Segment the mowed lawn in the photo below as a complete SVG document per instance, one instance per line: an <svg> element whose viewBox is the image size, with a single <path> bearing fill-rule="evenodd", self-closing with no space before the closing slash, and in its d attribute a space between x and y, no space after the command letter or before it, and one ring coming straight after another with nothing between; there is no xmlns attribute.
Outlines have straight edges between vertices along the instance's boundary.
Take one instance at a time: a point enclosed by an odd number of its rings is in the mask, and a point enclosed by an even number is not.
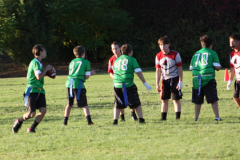
<svg viewBox="0 0 240 160"><path fill-rule="evenodd" d="M183 87L182 111L181 120L175 120L175 114L173 105L170 99L167 121L160 121L161 116L159 95L155 89L155 73L154 68L145 68L143 73L148 84L152 86L153 91L149 93L139 79L135 74L135 80L143 107L143 112L146 123L142 124L132 121L129 108L125 109L125 116L126 122L121 122L116 126L112 126L113 118L113 104L114 100L112 80L106 72L97 73L96 75L89 78L85 84L87 91L88 102L93 121L97 124L93 126L88 126L86 119L81 108L73 108L70 115L69 121L69 125L62 127L65 106L67 102L65 84L67 76L57 76L56 79L45 78L45 83L44 87L46 92L47 106L48 111L45 117L36 130L36 134L29 134L25 132L31 125L34 120L34 118L24 122L18 133L14 134L11 129L15 119L20 117L25 113L25 109L22 95L26 86L26 78L4 78L0 79L0 123L1 127L0 132L0 159L56 159L60 160L71 159L129 159L133 160L148 159L239 159L240 155L240 111L237 107L232 98L233 92L233 83L230 91L225 90L227 82L223 81L224 73L224 69L216 73L217 86L219 98L219 103L220 117L224 120L220 122L214 121L214 114L210 105L205 102L202 107L198 123L194 121L194 104L191 103L192 81L191 72L186 69L183 74Z"/></svg>

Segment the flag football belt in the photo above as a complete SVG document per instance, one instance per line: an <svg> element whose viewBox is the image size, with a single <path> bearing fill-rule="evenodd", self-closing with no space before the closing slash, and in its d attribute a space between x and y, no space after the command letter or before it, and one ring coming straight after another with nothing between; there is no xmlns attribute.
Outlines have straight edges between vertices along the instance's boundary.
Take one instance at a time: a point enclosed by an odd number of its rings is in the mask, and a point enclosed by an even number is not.
<svg viewBox="0 0 240 160"><path fill-rule="evenodd" d="M24 93L24 99L25 107L27 107L28 103L28 99L31 91L33 88L36 89L40 90L39 91L39 93L36 99L39 97L41 90L41 88L40 88L29 86L26 93Z"/></svg>
<svg viewBox="0 0 240 160"><path fill-rule="evenodd" d="M198 85L199 86L198 89L198 95L200 98L201 90L201 77L209 76L213 76L214 75L207 74L206 75L202 75L194 76L192 77L198 77L199 82Z"/></svg>
<svg viewBox="0 0 240 160"><path fill-rule="evenodd" d="M80 96L81 92L82 84L83 83L82 80L79 80L79 83L77 95L77 100L80 100ZM71 78L70 83L70 96L72 99L73 95L73 91L72 93L73 89L73 78Z"/></svg>
<svg viewBox="0 0 240 160"><path fill-rule="evenodd" d="M128 100L127 92L126 85L126 84L130 84L128 83L114 83L114 87L116 85L122 85L124 100L124 105L127 106L129 105ZM123 104L123 103L116 93L117 92L114 92L115 96L119 103Z"/></svg>

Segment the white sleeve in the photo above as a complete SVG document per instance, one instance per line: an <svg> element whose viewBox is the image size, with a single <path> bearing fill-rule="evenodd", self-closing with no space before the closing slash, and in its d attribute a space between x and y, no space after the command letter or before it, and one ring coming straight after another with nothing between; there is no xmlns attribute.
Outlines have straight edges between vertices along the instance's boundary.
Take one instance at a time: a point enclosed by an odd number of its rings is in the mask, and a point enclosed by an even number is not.
<svg viewBox="0 0 240 160"><path fill-rule="evenodd" d="M85 74L86 76L90 76L91 75L91 71L86 71Z"/></svg>
<svg viewBox="0 0 240 160"><path fill-rule="evenodd" d="M40 74L41 74L41 71L40 70L36 70L35 72L34 70L35 75Z"/></svg>
<svg viewBox="0 0 240 160"><path fill-rule="evenodd" d="M134 69L134 71L135 73L142 72L141 68L138 68Z"/></svg>

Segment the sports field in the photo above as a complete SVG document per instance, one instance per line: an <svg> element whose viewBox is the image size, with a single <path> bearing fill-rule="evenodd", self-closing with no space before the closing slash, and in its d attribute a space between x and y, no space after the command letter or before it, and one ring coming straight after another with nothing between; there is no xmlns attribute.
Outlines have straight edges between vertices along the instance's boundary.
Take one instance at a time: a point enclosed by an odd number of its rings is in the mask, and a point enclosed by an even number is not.
<svg viewBox="0 0 240 160"><path fill-rule="evenodd" d="M214 121L214 115L211 106L205 102L202 107L198 122L194 122L194 106L191 102L191 96L192 78L191 73L186 66L183 75L183 88L182 111L181 120L176 121L174 109L170 99L167 121L159 121L161 115L159 95L155 90L155 75L154 68L149 68L143 69L143 73L148 84L152 86L153 91L149 93L136 75L135 78L143 108L143 112L146 123L142 124L132 121L129 108L125 109L125 116L126 122L121 122L116 126L112 126L113 118L113 103L114 99L113 90L113 84L112 80L106 72L97 73L96 75L89 78L85 84L87 90L88 102L93 121L97 124L93 126L88 126L81 108L73 108L70 115L68 126L62 127L64 111L65 106L67 102L65 84L67 76L57 76L55 80L46 77L44 87L46 91L47 107L48 112L43 120L36 129L36 133L32 134L26 133L27 128L31 126L33 119L24 122L21 128L17 134L11 133L12 125L15 119L20 117L25 113L25 109L22 95L26 86L27 78L6 78L0 79L0 144L0 159L56 159L60 160L71 159L129 159L133 160L148 159L239 159L240 155L240 111L232 99L233 89L233 83L230 91L225 90L227 82L223 82L224 69L216 73L217 86L219 98L219 103L220 117L223 121L218 122Z"/></svg>

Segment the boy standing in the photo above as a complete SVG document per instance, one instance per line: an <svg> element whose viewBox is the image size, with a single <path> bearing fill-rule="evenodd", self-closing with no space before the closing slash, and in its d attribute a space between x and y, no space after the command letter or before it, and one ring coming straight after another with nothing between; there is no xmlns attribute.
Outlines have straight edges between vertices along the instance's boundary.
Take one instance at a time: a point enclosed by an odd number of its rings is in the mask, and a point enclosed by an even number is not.
<svg viewBox="0 0 240 160"><path fill-rule="evenodd" d="M161 113L162 115L161 120L166 120L167 118L168 106L168 102L171 97L171 93L172 95L173 103L175 108L176 118L176 119L180 119L181 111L181 106L180 99L182 99L182 95L181 90L183 85L182 80L183 73L182 68L182 63L181 58L179 53L175 51L169 49L170 45L170 40L167 36L163 36L158 40L158 44L160 48L161 52L159 52L156 56L155 62L156 74L156 90L161 93L160 94L160 99L162 100L161 109ZM159 84L161 77L162 74L161 87L161 89Z"/></svg>
<svg viewBox="0 0 240 160"><path fill-rule="evenodd" d="M34 117L36 113L36 109L39 109L39 112L34 122L31 127L27 129L28 134L29 133L34 133L37 126L42 120L47 111L46 108L45 90L43 88L44 81L44 77L46 74L48 70L52 69L52 65L47 65L44 70L42 65L41 62L42 59L46 58L47 54L46 55L46 50L44 46L40 44L38 44L33 47L32 52L35 58L31 61L28 68L27 77L27 81L28 81L26 89L26 93L24 97L25 104L26 108L27 106L28 112L24 114L21 118L15 120L14 125L13 123L12 131L16 134L22 125L23 121Z"/></svg>
<svg viewBox="0 0 240 160"><path fill-rule="evenodd" d="M145 80L140 67L135 58L132 57L133 53L132 49L132 45L126 44L121 47L121 52L123 55L118 58L115 62L113 66L114 74L113 83L114 81L114 92L115 96L114 111L114 120L113 125L117 125L118 123L118 119L120 111L120 110L125 108L129 105L130 108L136 110L139 118L139 123L144 123L146 119L143 119L141 103L139 97L137 90L137 88L133 81L133 77L134 77L133 73L136 73L147 89L147 90L151 90L152 89L147 83Z"/></svg>
<svg viewBox="0 0 240 160"><path fill-rule="evenodd" d="M230 90L230 87L235 74L236 74L236 80L234 84L234 91L233 98L239 108L240 108L240 101L239 97L240 91L239 93L240 85L240 35L238 34L234 34L229 37L229 42L230 46L233 50L230 55L230 68L231 66L230 74L230 78L227 85L227 90Z"/></svg>
<svg viewBox="0 0 240 160"><path fill-rule="evenodd" d="M206 97L207 103L211 103L213 111L214 111L216 121L220 121L219 115L218 104L218 99L216 86L217 86L215 78L215 70L220 71L221 67L218 56L216 52L212 50L212 39L207 35L205 35L200 38L202 49L198 51L193 55L189 69L192 70L193 80L192 98L192 102L195 103L195 121L198 121L199 113L200 113L201 105L204 101L204 94Z"/></svg>
<svg viewBox="0 0 240 160"><path fill-rule="evenodd" d="M115 61L116 61L116 59L120 57L122 55L120 50L121 44L118 42L114 41L111 45L111 49L114 55L109 59L108 72L109 73L111 78L114 78L113 66ZM136 114L134 110L135 109L130 109L131 111L131 116L134 121L137 121L138 119ZM124 109L121 109L120 111L121 121L125 121L124 113ZM114 108L115 110L115 107Z"/></svg>
<svg viewBox="0 0 240 160"><path fill-rule="evenodd" d="M77 108L78 107L82 107L85 115L88 122L88 125L92 125L94 124L91 119L90 111L87 103L86 90L84 84L85 80L89 78L91 75L95 75L96 74L94 70L92 72L91 69L90 63L89 61L84 59L85 57L85 48L81 46L76 46L73 50L73 52L76 58L72 60L70 64L69 65L69 75L66 82L68 101L68 103L65 109L64 120L64 121L63 125L67 125L68 120L73 104L74 98L75 100Z"/></svg>

